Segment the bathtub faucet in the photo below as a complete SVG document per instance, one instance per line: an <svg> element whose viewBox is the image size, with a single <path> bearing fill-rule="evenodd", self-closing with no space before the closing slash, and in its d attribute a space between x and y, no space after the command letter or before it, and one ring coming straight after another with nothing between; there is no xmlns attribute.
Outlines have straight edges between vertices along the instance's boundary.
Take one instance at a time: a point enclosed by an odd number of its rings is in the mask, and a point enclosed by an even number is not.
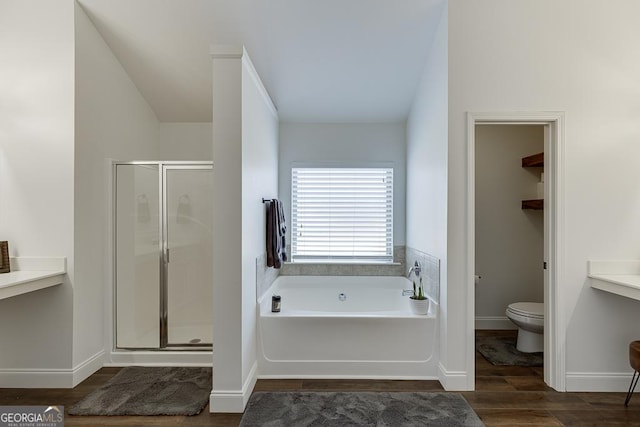
<svg viewBox="0 0 640 427"><path fill-rule="evenodd" d="M409 278L410 277L413 272L417 278L418 276L419 278L421 271L421 267L420 263L416 260L414 264L409 270L407 274L407 278Z"/></svg>

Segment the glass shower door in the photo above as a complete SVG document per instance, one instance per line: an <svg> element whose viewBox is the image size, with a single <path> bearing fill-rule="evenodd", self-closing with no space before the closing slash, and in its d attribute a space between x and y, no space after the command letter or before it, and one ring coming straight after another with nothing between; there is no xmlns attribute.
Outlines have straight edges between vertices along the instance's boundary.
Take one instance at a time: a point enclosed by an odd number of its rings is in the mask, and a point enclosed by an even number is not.
<svg viewBox="0 0 640 427"><path fill-rule="evenodd" d="M160 243L160 193L159 164L117 164L116 168L115 197L115 235L116 325L116 348L158 348L160 344L160 296L158 290L161 270Z"/></svg>
<svg viewBox="0 0 640 427"><path fill-rule="evenodd" d="M163 290L165 305L161 323L166 332L162 334L161 346L176 347L212 345L212 235L211 229L212 217L212 171L210 166L163 166L163 178L165 190L164 217L164 274L165 278Z"/></svg>

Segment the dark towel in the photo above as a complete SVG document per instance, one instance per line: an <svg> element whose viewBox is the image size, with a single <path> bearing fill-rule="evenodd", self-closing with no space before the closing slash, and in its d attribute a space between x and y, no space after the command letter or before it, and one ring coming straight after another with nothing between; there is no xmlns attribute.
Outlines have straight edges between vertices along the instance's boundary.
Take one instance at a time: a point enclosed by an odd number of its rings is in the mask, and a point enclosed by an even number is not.
<svg viewBox="0 0 640 427"><path fill-rule="evenodd" d="M268 205L266 219L266 241L267 263L267 267L281 268L283 262L287 261L286 246L286 224L282 202L276 199L272 199Z"/></svg>
<svg viewBox="0 0 640 427"><path fill-rule="evenodd" d="M276 240L274 236L277 231L276 224L276 206L273 201L269 201L266 206L266 245L267 267L274 267L274 252L273 248Z"/></svg>
<svg viewBox="0 0 640 427"><path fill-rule="evenodd" d="M279 228L278 239L280 243L279 250L279 257L281 260L281 262L287 262L288 258L286 250L287 247L286 242L286 224L285 213L283 205L281 201L277 199L277 203L279 214Z"/></svg>

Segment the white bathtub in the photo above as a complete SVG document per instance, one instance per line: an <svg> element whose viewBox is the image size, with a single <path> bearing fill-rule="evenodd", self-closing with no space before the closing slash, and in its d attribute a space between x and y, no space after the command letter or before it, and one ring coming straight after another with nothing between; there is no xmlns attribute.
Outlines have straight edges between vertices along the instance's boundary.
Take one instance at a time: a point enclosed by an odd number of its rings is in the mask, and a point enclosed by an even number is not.
<svg viewBox="0 0 640 427"><path fill-rule="evenodd" d="M411 312L408 296L402 296L402 290L411 288L411 282L401 277L341 276L280 276L260 302L258 337L259 345L258 367L261 378L375 378L398 379L435 379L437 375L437 305L432 300L429 315L416 315ZM282 297L280 313L271 313L271 297L274 293Z"/></svg>

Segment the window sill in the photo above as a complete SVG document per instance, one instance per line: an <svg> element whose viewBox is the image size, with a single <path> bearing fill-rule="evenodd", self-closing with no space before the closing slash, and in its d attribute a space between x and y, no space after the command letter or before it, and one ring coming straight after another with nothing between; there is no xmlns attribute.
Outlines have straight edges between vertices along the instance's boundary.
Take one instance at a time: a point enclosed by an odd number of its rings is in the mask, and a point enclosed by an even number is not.
<svg viewBox="0 0 640 427"><path fill-rule="evenodd" d="M328 260L315 262L305 261L304 262L298 261L288 262L284 264L280 274L284 275L321 276L403 276L405 267L403 262L357 261L353 260L347 261L341 261Z"/></svg>

